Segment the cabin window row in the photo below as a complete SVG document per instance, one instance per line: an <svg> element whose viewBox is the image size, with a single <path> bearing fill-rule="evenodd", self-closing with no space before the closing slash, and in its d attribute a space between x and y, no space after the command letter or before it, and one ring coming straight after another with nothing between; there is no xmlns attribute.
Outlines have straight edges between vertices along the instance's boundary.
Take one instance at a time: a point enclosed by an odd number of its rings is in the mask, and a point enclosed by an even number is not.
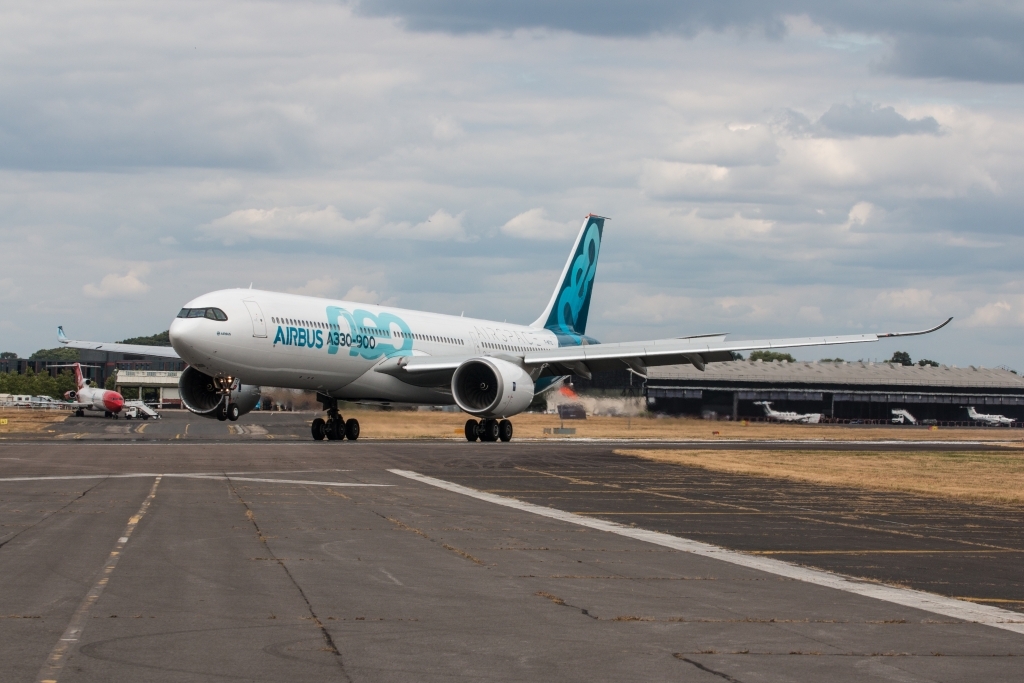
<svg viewBox="0 0 1024 683"><path fill-rule="evenodd" d="M457 345L466 345L462 339L436 335L429 335L397 331L393 333L389 330L367 327L357 327L357 333L381 336L393 336L404 339L410 339ZM270 319L275 324L298 325L320 329L336 331L341 331L341 326L337 324L325 323L300 319L280 317L275 316Z"/></svg>
<svg viewBox="0 0 1024 683"><path fill-rule="evenodd" d="M483 342L482 344L484 348L495 350L500 350L525 353L530 351L529 347L524 347L515 345L499 344L488 342Z"/></svg>

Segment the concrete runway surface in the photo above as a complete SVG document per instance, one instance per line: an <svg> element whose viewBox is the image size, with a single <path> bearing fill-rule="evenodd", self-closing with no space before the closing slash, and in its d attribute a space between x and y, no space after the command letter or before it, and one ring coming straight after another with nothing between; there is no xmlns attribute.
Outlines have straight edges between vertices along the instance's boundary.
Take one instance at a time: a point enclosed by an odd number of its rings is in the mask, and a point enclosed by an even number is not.
<svg viewBox="0 0 1024 683"><path fill-rule="evenodd" d="M143 442L106 432L109 421L93 420L104 428L102 441L45 439L0 442L0 679L7 681L299 681L569 680L800 681L1020 681L1024 670L1024 513L1019 508L951 503L917 496L772 481L641 461L612 454L613 445L600 443L320 442L222 437L227 426L212 421L217 443L196 435Z"/></svg>

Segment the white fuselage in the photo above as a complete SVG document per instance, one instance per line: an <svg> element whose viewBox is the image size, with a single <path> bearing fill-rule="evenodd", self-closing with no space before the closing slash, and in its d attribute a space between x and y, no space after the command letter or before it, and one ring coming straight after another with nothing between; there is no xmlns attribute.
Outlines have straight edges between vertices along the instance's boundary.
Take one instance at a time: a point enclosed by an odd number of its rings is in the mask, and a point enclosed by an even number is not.
<svg viewBox="0 0 1024 683"><path fill-rule="evenodd" d="M807 414L801 414L789 411L774 411L767 402L756 402L763 407L765 414L769 419L786 422L798 422L802 423L815 424L819 423L822 415L817 413Z"/></svg>
<svg viewBox="0 0 1024 683"><path fill-rule="evenodd" d="M248 384L320 391L341 400L453 404L449 390L413 386L389 375L371 371L376 364L395 355L415 356L466 357L490 355L515 356L558 347L556 335L547 329L322 298L236 288L204 294L185 305L188 310L215 308L225 313L226 321L200 317L176 317L170 328L171 344L184 361L206 374L219 377L235 377Z"/></svg>
<svg viewBox="0 0 1024 683"><path fill-rule="evenodd" d="M968 409L969 416L974 420L997 426L1000 425L1009 425L1013 424L1014 420L1003 415L991 414L983 414L977 413L975 409L972 407Z"/></svg>

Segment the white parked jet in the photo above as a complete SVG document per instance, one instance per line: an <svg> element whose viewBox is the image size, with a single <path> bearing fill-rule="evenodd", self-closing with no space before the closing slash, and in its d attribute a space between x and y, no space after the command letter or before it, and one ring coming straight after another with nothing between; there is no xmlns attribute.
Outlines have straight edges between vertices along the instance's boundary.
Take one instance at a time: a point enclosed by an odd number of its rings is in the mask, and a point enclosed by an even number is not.
<svg viewBox="0 0 1024 683"><path fill-rule="evenodd" d="M767 401L756 401L754 405L762 405L766 416L770 419L783 422L796 422L810 424L819 424L822 414L815 413L803 414L787 411L776 411L771 408L771 404Z"/></svg>
<svg viewBox="0 0 1024 683"><path fill-rule="evenodd" d="M211 417L248 412L235 398L239 383L313 390L324 407L327 419L315 418L312 428L313 439L357 439L360 430L357 420L344 421L338 409L338 401L386 404L456 405L474 417L465 426L467 440L509 441L513 430L508 418L526 410L535 396L574 374L588 378L593 371L628 368L642 375L648 366L690 363L702 371L706 363L730 360L734 351L871 342L888 337L927 334L950 322L919 332L726 342L726 335L704 335L647 341L603 344L585 334L605 219L589 214L583 225L549 302L540 317L528 326L328 299L248 289L223 290L205 294L187 303L170 326L172 348L189 364L179 383L181 399L191 411ZM150 354L154 348L119 344L106 346L107 350ZM96 342L68 342L72 346L95 348Z"/></svg>
<svg viewBox="0 0 1024 683"><path fill-rule="evenodd" d="M995 426L1006 425L1011 425L1016 421L1011 418L1006 417L1002 415L992 414L983 414L977 413L974 407L970 406L967 410L970 418L977 421L983 422L987 424Z"/></svg>
<svg viewBox="0 0 1024 683"><path fill-rule="evenodd" d="M119 392L92 386L92 381L84 377L80 363L75 363L65 366L49 366L53 367L73 367L77 389L66 392L64 396L75 409L75 415L79 417L84 416L86 410L93 411L102 411L106 417L117 417L122 410L125 404L123 397Z"/></svg>

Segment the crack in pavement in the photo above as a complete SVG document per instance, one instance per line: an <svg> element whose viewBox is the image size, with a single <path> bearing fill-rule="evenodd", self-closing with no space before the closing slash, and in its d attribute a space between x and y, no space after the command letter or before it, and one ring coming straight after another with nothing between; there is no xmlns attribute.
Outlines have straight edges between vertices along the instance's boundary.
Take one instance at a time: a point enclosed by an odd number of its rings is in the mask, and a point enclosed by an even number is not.
<svg viewBox="0 0 1024 683"><path fill-rule="evenodd" d="M36 527L80 500L86 495L98 486L107 480L103 479L84 491L79 495L58 509L46 515L34 523L22 529L0 543L0 548L2 548L7 544L17 538L22 534Z"/></svg>
<svg viewBox="0 0 1024 683"><path fill-rule="evenodd" d="M230 477L225 474L225 478L231 491L246 510L246 517L252 524L261 543L266 547L267 551L282 569L303 600L314 623L320 631L325 642L327 651L331 652L338 664L341 673L345 680L351 683L352 680L345 668L344 660L331 635L315 611L305 592L290 571L283 559L278 557L271 548L256 519L255 513L237 491Z"/></svg>

